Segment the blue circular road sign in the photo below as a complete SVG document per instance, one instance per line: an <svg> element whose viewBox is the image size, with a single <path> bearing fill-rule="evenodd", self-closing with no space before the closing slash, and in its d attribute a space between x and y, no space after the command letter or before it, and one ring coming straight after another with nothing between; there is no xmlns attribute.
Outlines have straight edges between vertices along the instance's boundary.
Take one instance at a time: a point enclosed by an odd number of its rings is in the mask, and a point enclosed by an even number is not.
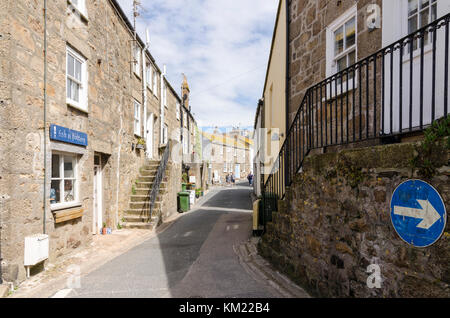
<svg viewBox="0 0 450 318"><path fill-rule="evenodd" d="M444 231L447 217L444 202L436 189L426 182L419 180L409 180L400 184L395 190L391 199L391 220L395 230L402 239L409 244L418 247L426 247L432 245L440 238Z"/></svg>

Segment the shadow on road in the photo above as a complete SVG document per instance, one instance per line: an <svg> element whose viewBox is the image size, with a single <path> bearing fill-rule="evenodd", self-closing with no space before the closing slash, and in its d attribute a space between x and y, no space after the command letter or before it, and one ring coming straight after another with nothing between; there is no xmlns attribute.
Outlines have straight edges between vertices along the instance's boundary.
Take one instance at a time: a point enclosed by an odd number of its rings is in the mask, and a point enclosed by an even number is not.
<svg viewBox="0 0 450 318"><path fill-rule="evenodd" d="M243 297L273 297L273 294L249 276L241 266L234 251L233 246L247 240L251 235L251 213L240 210L251 210L250 187L244 186L222 189L203 204L201 209L185 214L161 233L82 278L82 288L76 291L76 297ZM228 209L239 209L234 211Z"/></svg>

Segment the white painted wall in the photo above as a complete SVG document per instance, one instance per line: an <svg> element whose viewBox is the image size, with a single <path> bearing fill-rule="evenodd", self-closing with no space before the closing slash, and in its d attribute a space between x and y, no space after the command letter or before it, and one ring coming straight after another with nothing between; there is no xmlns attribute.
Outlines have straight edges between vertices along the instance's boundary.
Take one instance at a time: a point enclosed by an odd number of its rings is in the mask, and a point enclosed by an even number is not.
<svg viewBox="0 0 450 318"><path fill-rule="evenodd" d="M382 46L385 47L408 35L407 14L408 0L383 0ZM385 93L384 97L385 105L385 125L384 132L388 134L391 133L390 126L391 115L390 114L390 106L392 102L393 115L392 113L393 127L392 132L399 132L400 126L400 102L399 93L400 89L399 85L400 71L400 53L398 49L393 55L392 76L393 93L392 100L390 94L391 76L391 63L390 54L386 55L385 68ZM442 27L437 33L436 66L436 109L435 118L443 117L444 113L444 73L445 31ZM423 125L431 124L432 113L431 109L432 93L432 42L424 48L424 85L423 90L424 94L423 109ZM408 51L405 49L402 59L402 72L403 76L402 95L402 129L409 128L410 106L410 59ZM420 126L420 48L413 53L413 64L412 127ZM450 13L450 1L446 0L438 0L438 9L437 7L438 18Z"/></svg>

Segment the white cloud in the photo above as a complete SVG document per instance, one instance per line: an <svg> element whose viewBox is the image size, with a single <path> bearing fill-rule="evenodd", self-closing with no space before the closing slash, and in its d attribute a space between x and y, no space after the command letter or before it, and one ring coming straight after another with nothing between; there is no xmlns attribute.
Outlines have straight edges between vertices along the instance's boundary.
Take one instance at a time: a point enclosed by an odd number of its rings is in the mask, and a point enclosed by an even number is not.
<svg viewBox="0 0 450 318"><path fill-rule="evenodd" d="M143 9L137 21L137 30L144 40L146 26L150 31L150 50L160 67L165 63L167 66L168 78L174 88L179 90L181 82L181 73L185 73L188 77L191 93L191 102L192 110L200 126L224 126L241 124L241 126L253 125L254 115L258 99L261 97L278 3L277 0L154 0L142 2ZM131 18L132 0L118 0L123 9Z"/></svg>

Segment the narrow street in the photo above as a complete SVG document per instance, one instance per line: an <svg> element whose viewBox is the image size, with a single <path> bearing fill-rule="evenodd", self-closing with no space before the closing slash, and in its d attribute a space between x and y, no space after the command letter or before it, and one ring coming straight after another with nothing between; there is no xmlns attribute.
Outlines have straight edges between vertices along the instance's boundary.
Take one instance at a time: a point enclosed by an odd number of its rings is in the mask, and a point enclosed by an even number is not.
<svg viewBox="0 0 450 318"><path fill-rule="evenodd" d="M163 297L201 298L206 297L282 297L277 290L264 282L253 279L241 265L233 247L249 239L251 235L252 216L251 211L250 188L244 183L231 188L221 188L211 191L199 208L182 216L163 232L92 272L81 278L81 288L72 290L67 297Z"/></svg>

